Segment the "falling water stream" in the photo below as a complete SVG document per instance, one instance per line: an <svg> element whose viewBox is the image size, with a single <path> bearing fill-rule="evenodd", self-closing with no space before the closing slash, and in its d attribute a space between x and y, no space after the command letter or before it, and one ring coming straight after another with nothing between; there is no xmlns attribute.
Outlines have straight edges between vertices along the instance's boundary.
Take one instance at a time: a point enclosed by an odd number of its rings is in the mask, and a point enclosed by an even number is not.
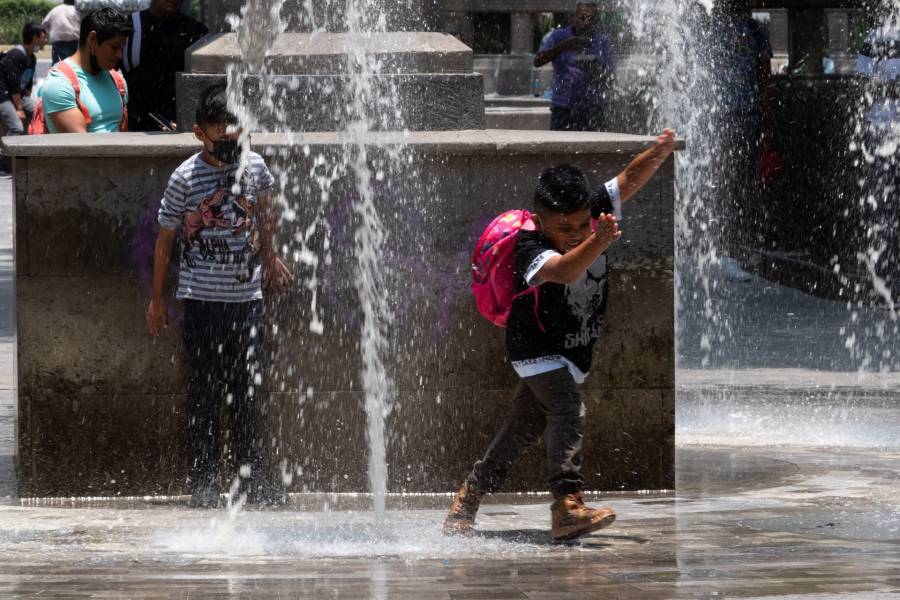
<svg viewBox="0 0 900 600"><path fill-rule="evenodd" d="M377 89L371 80L376 68L375 59L366 53L366 41L371 34L386 31L384 15L377 7L369 7L366 3L348 2L346 19L351 42L347 58L347 69L353 81L350 87L352 118L345 145L351 157L350 162L357 186L358 198L353 208L360 220L355 235L355 247L358 263L356 284L364 316L361 339L362 373L367 424L366 435L369 450L368 461L368 474L377 522L383 522L385 514L385 497L387 490L387 469L385 423L389 409L391 384L384 365L383 355L386 350L386 330L390 325L390 314L384 281L382 253L385 241L384 228L375 203L372 181L375 175L370 168L367 139L373 128L367 113L367 106L378 103Z"/></svg>
<svg viewBox="0 0 900 600"><path fill-rule="evenodd" d="M372 37L387 31L385 9L378 0L362 2L305 4L299 20L313 26L312 37L323 33L321 11L342 14L346 33L345 87L341 106L334 107L346 125L339 132L342 148L341 153L317 156L314 161L321 206L311 223L295 223L296 207L281 199L284 224L300 247L292 257L305 267L305 286L312 294L309 328L316 334L324 334L323 316L319 304L320 266L331 262L329 236L337 225L328 222L328 208L336 187L343 178L351 182L355 228L353 239L356 262L355 285L362 315L359 336L360 369L366 417L366 438L368 446L368 475L376 522L384 520L388 476L387 467L385 422L390 412L392 383L383 357L388 348L387 335L392 319L387 297L386 264L383 255L387 234L376 204L376 192L373 182L381 181L403 162L403 140L378 148L379 157L371 153L373 130L384 129L383 122L402 122L401 109L394 104L394 85L374 79L383 67L379 58L368 51ZM242 9L242 14L231 18L232 27L237 31L242 60L229 66L229 93L246 135L261 129L286 133L292 145L300 143L296 132L292 130L289 116L280 107L279 99L293 88L265 84L274 75L266 60L286 25L281 13L284 1L249 0ZM287 188L304 174L290 172L278 174ZM326 238L320 257L313 240L324 231Z"/></svg>
<svg viewBox="0 0 900 600"><path fill-rule="evenodd" d="M818 445L896 447L899 439L895 425L877 416L892 407L888 387L898 385L891 374L900 369L895 345L899 340L896 298L874 266L885 251L890 227L896 228L897 211L877 210L896 198L896 187L871 187L873 166L880 165L885 172L897 172L898 129L876 129L865 116L884 91L884 79L870 78L856 97L849 96L847 129L852 132L850 148L858 163L844 165L843 178L860 178L858 199L848 198L847 222L834 227L835 237L854 227L865 233L841 265L836 256L831 265L837 275L856 273L856 279L843 277L845 304L804 297L768 284L757 292L756 284L734 283L724 276L725 256L741 236L767 225L766 217L734 203L729 165L754 159L754 152L735 131L727 110L729 89L720 23L716 21L715 0L623 1L635 52L651 55L631 83L648 109L645 132L673 126L688 144L676 157L676 325L679 360L679 389L684 391L688 364L694 379L721 381L698 393L701 401L695 406L679 394L677 425L678 443L790 443ZM777 393L779 400L761 397L783 384L760 375L741 376L737 370L752 365L773 369L803 366L786 383L799 391ZM756 330L775 330L797 328L794 352L779 359L776 350L765 345L770 338ZM897 28L900 1L884 0L865 6L867 11L879 11L879 25ZM786 323L758 322L757 313L770 314L773 306L784 311ZM724 376L698 375L705 369L718 369ZM809 189L803 202L809 203L820 190ZM820 130L822 141L841 132ZM834 340L827 340L824 331L833 331Z"/></svg>

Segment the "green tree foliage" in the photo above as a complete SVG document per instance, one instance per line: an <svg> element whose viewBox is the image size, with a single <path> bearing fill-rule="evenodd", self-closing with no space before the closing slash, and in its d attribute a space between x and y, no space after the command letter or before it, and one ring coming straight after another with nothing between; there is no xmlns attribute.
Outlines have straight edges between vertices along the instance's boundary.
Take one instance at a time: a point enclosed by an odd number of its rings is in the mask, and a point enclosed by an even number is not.
<svg viewBox="0 0 900 600"><path fill-rule="evenodd" d="M21 33L23 25L27 22L33 22L40 23L44 16L56 5L48 0L0 0L0 44L9 45L21 43Z"/></svg>

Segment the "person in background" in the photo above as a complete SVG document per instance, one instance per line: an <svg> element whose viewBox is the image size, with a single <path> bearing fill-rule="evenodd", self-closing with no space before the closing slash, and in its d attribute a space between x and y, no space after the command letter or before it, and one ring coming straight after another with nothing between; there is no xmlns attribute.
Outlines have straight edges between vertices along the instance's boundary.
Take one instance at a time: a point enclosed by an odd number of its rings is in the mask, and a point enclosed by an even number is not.
<svg viewBox="0 0 900 600"><path fill-rule="evenodd" d="M762 152L771 147L774 131L773 94L771 70L772 51L767 30L752 16L751 0L715 0L711 24L714 37L721 44L712 56L713 71L716 75L712 91L720 109L714 117L724 142L724 148L714 166L714 187L723 193L717 200L722 224L719 241L722 254L721 264L725 279L747 283L751 278L735 257L739 255L741 247L751 247L756 241L752 238L754 227L748 222L753 220L752 207L759 205L748 197Z"/></svg>
<svg viewBox="0 0 900 600"><path fill-rule="evenodd" d="M121 60L125 43L132 30L128 17L115 9L105 8L89 13L83 18L80 28L79 47L75 54L54 66L47 75L41 94L47 129L51 133L83 133L114 132L126 130L125 113L128 94L122 76L115 69ZM72 83L72 77L77 79L80 88L77 93Z"/></svg>
<svg viewBox="0 0 900 600"><path fill-rule="evenodd" d="M43 20L42 27L48 32L52 50L52 65L74 54L78 48L81 18L75 6L75 0L63 0L63 3L50 10Z"/></svg>
<svg viewBox="0 0 900 600"><path fill-rule="evenodd" d="M134 33L127 41L122 66L130 91L129 116L129 131L159 131L162 127L150 114L158 115L170 128L175 129L176 119L176 73L184 71L186 50L209 32L206 26L182 12L182 0L151 0L149 9L131 14L131 19Z"/></svg>
<svg viewBox="0 0 900 600"><path fill-rule="evenodd" d="M873 259L875 275L883 280L895 303L900 299L900 211L900 151L896 150L900 135L900 52L900 24L895 23L877 28L870 32L865 39L857 60L856 74L865 80L869 101L863 118L866 140L867 154L871 156L868 175L869 199L865 204L872 209L870 235L874 238L869 243L876 252Z"/></svg>
<svg viewBox="0 0 900 600"><path fill-rule="evenodd" d="M572 25L552 31L545 36L534 59L534 66L538 68L548 63L553 62L553 77L551 107L551 130L584 131L598 131L603 128L604 116L603 112L605 91L609 88L614 68L613 50L609 38L599 30L599 10L596 0L577 0L575 18Z"/></svg>
<svg viewBox="0 0 900 600"><path fill-rule="evenodd" d="M0 123L3 135L22 135L34 113L34 104L30 95L32 90L37 62L36 53L43 49L47 40L46 30L34 23L27 23L22 29L22 43L7 51L0 60Z"/></svg>

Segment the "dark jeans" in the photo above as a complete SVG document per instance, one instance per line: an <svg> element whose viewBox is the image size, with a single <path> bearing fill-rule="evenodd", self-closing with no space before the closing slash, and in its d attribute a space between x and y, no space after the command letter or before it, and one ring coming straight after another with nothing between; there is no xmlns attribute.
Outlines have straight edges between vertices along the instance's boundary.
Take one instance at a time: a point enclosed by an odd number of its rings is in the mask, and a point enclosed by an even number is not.
<svg viewBox="0 0 900 600"><path fill-rule="evenodd" d="M728 111L721 115L717 126L723 145L719 155L713 162L713 192L720 196L712 200L720 230L712 232L718 237L720 253L733 257L741 256L744 248L755 248L759 246L758 233L760 228L767 226L764 199L754 185L760 150L761 117L758 111Z"/></svg>
<svg viewBox="0 0 900 600"><path fill-rule="evenodd" d="M522 450L537 443L542 433L546 433L547 458L549 471L548 487L555 494L567 494L581 491L584 483L580 472L582 463L581 447L585 422L585 408L573 377L565 368L521 379L514 396L512 409L491 444L482 460L476 463L466 481L475 488L492 494L499 489Z"/></svg>
<svg viewBox="0 0 900 600"><path fill-rule="evenodd" d="M192 489L217 483L218 475L220 421L223 410L231 410L233 450L229 454L238 469L249 465L253 480L261 476L263 454L261 397L256 393L257 377L261 377L260 362L264 341L264 307L262 301L238 303L209 302L188 300L185 304L184 340L190 363L189 439L193 460L191 475Z"/></svg>
<svg viewBox="0 0 900 600"><path fill-rule="evenodd" d="M603 116L602 109L598 107L571 107L551 106L551 124L550 129L556 131L600 131L603 127Z"/></svg>
<svg viewBox="0 0 900 600"><path fill-rule="evenodd" d="M73 55L78 48L78 41L64 41L62 42L55 42L51 44L51 50L52 62L51 66Z"/></svg>

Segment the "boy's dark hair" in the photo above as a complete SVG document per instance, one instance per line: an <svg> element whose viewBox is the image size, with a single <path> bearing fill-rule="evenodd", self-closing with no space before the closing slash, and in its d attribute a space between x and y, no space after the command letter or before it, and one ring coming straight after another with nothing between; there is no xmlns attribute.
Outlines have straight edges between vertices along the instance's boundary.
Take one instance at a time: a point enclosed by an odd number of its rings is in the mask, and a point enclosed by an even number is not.
<svg viewBox="0 0 900 600"><path fill-rule="evenodd" d="M202 91L197 105L195 119L196 124L202 127L212 125L238 125L239 121L237 117L228 110L227 101L227 83L219 83L208 87Z"/></svg>
<svg viewBox="0 0 900 600"><path fill-rule="evenodd" d="M75 0L63 0L63 4L69 5L73 5L75 4Z"/></svg>
<svg viewBox="0 0 900 600"><path fill-rule="evenodd" d="M127 37L133 33L133 28L131 20L127 15L115 9L109 8L102 8L89 13L82 18L80 27L79 46L84 47L87 43L89 34L95 31L99 45L119 35Z"/></svg>
<svg viewBox="0 0 900 600"><path fill-rule="evenodd" d="M46 30L38 24L34 23L27 23L23 26L22 33L22 40L23 44L28 44L32 42L34 38L39 37L42 33L46 33Z"/></svg>
<svg viewBox="0 0 900 600"><path fill-rule="evenodd" d="M572 165L565 164L546 169L541 175L534 196L535 209L538 214L547 213L571 214L591 207L592 189L585 175L579 168Z"/></svg>

